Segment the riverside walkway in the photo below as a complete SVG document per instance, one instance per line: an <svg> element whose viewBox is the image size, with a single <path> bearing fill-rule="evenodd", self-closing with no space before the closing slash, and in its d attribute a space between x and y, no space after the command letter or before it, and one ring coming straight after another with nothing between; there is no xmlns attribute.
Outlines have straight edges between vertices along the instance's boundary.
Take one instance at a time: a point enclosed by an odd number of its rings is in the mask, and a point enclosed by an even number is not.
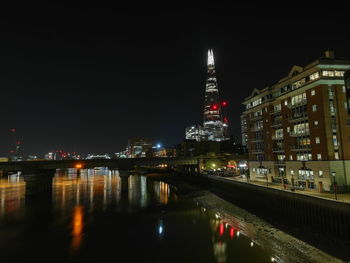
<svg viewBox="0 0 350 263"><path fill-rule="evenodd" d="M350 203L350 193L341 194L337 193L337 200L335 200L335 194L332 192L325 192L321 193L316 190L308 189L310 190L303 190L297 189L295 188L294 192L300 194L308 195L321 198L330 199L336 201ZM286 191L291 192L291 186L287 184L285 190L282 183L274 183L268 182L268 186L266 186L266 182L258 181L247 180L246 178L239 176L235 176L237 177L221 177L227 180L231 180L238 181L246 183L254 184L258 185L272 188Z"/></svg>

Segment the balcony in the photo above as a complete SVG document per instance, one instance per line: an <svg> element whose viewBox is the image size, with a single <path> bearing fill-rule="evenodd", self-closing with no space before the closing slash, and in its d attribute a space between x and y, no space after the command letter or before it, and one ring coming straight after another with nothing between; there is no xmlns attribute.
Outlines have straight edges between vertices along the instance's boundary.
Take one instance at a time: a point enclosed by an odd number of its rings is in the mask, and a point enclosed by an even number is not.
<svg viewBox="0 0 350 263"><path fill-rule="evenodd" d="M261 154L265 152L263 149L253 149L252 152L252 154Z"/></svg>
<svg viewBox="0 0 350 263"><path fill-rule="evenodd" d="M263 119L263 116L261 115L257 115L259 116L254 116L250 118L250 121L254 121Z"/></svg>
<svg viewBox="0 0 350 263"><path fill-rule="evenodd" d="M308 145L294 145L290 146L292 152L293 151L309 151L311 150L311 146L310 144Z"/></svg>
<svg viewBox="0 0 350 263"><path fill-rule="evenodd" d="M284 148L277 147L272 149L273 153L284 153Z"/></svg>
<svg viewBox="0 0 350 263"><path fill-rule="evenodd" d="M283 126L282 122L280 121L276 122L273 122L271 125L271 127L275 128L279 128Z"/></svg>
<svg viewBox="0 0 350 263"><path fill-rule="evenodd" d="M262 131L263 129L263 127L254 127L249 130L253 132L259 131Z"/></svg>
<svg viewBox="0 0 350 263"><path fill-rule="evenodd" d="M264 139L262 138L253 138L252 137L251 142L264 142Z"/></svg>
<svg viewBox="0 0 350 263"><path fill-rule="evenodd" d="M308 136L310 135L310 131L308 130L301 132L295 132L293 131L289 132L289 136L294 137L299 137Z"/></svg>
<svg viewBox="0 0 350 263"><path fill-rule="evenodd" d="M281 115L281 110L277 110L279 111L272 111L271 110L270 115L274 116L278 116Z"/></svg>
<svg viewBox="0 0 350 263"><path fill-rule="evenodd" d="M301 102L295 103L292 105L292 103L289 103L287 107L291 109L297 107L302 106L307 104L307 100L302 100Z"/></svg>
<svg viewBox="0 0 350 263"><path fill-rule="evenodd" d="M276 160L274 164L276 166L285 166L286 164L285 165L285 160Z"/></svg>
<svg viewBox="0 0 350 263"><path fill-rule="evenodd" d="M282 136L277 136L273 135L272 138L272 140L284 140L284 137Z"/></svg>
<svg viewBox="0 0 350 263"><path fill-rule="evenodd" d="M292 118L288 121L292 123L295 122L299 122L301 121L308 120L308 114L306 113L302 114L296 114L292 116Z"/></svg>

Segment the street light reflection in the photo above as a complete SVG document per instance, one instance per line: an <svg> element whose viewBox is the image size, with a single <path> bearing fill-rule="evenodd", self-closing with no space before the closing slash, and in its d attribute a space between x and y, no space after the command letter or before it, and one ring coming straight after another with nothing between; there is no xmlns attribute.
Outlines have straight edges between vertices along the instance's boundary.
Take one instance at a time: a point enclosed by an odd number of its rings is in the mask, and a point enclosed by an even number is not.
<svg viewBox="0 0 350 263"><path fill-rule="evenodd" d="M72 241L71 245L74 250L78 250L80 248L82 239L82 234L84 225L83 218L84 220L83 206L76 206L74 209L73 213L72 230Z"/></svg>

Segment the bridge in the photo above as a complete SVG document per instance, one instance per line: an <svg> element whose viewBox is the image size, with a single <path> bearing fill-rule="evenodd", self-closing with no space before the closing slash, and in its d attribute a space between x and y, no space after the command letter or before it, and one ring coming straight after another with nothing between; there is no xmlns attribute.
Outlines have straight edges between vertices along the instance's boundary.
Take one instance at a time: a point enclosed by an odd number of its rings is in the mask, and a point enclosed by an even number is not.
<svg viewBox="0 0 350 263"><path fill-rule="evenodd" d="M111 169L124 171L131 170L137 167L147 166L148 167L155 167L161 165L165 165L170 168L178 167L191 170L199 167L198 166L201 162L201 158L191 157L174 157L172 158L162 157L156 158L130 158L108 159L99 159L77 160L61 160L39 161L8 162L0 162L0 170L2 173L15 172L21 171L21 174L26 175L42 174L48 172L58 169L64 169L75 168L79 170L82 169L89 169L97 167L107 167Z"/></svg>

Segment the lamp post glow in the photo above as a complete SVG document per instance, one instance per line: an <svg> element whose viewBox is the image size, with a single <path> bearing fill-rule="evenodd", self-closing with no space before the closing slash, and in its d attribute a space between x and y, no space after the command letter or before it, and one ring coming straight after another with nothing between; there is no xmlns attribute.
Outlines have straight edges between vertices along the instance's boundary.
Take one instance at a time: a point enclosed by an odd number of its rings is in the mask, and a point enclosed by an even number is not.
<svg viewBox="0 0 350 263"><path fill-rule="evenodd" d="M332 173L333 180L334 192L335 196L335 200L337 200L336 184L335 178L336 172L332 171L331 173Z"/></svg>

